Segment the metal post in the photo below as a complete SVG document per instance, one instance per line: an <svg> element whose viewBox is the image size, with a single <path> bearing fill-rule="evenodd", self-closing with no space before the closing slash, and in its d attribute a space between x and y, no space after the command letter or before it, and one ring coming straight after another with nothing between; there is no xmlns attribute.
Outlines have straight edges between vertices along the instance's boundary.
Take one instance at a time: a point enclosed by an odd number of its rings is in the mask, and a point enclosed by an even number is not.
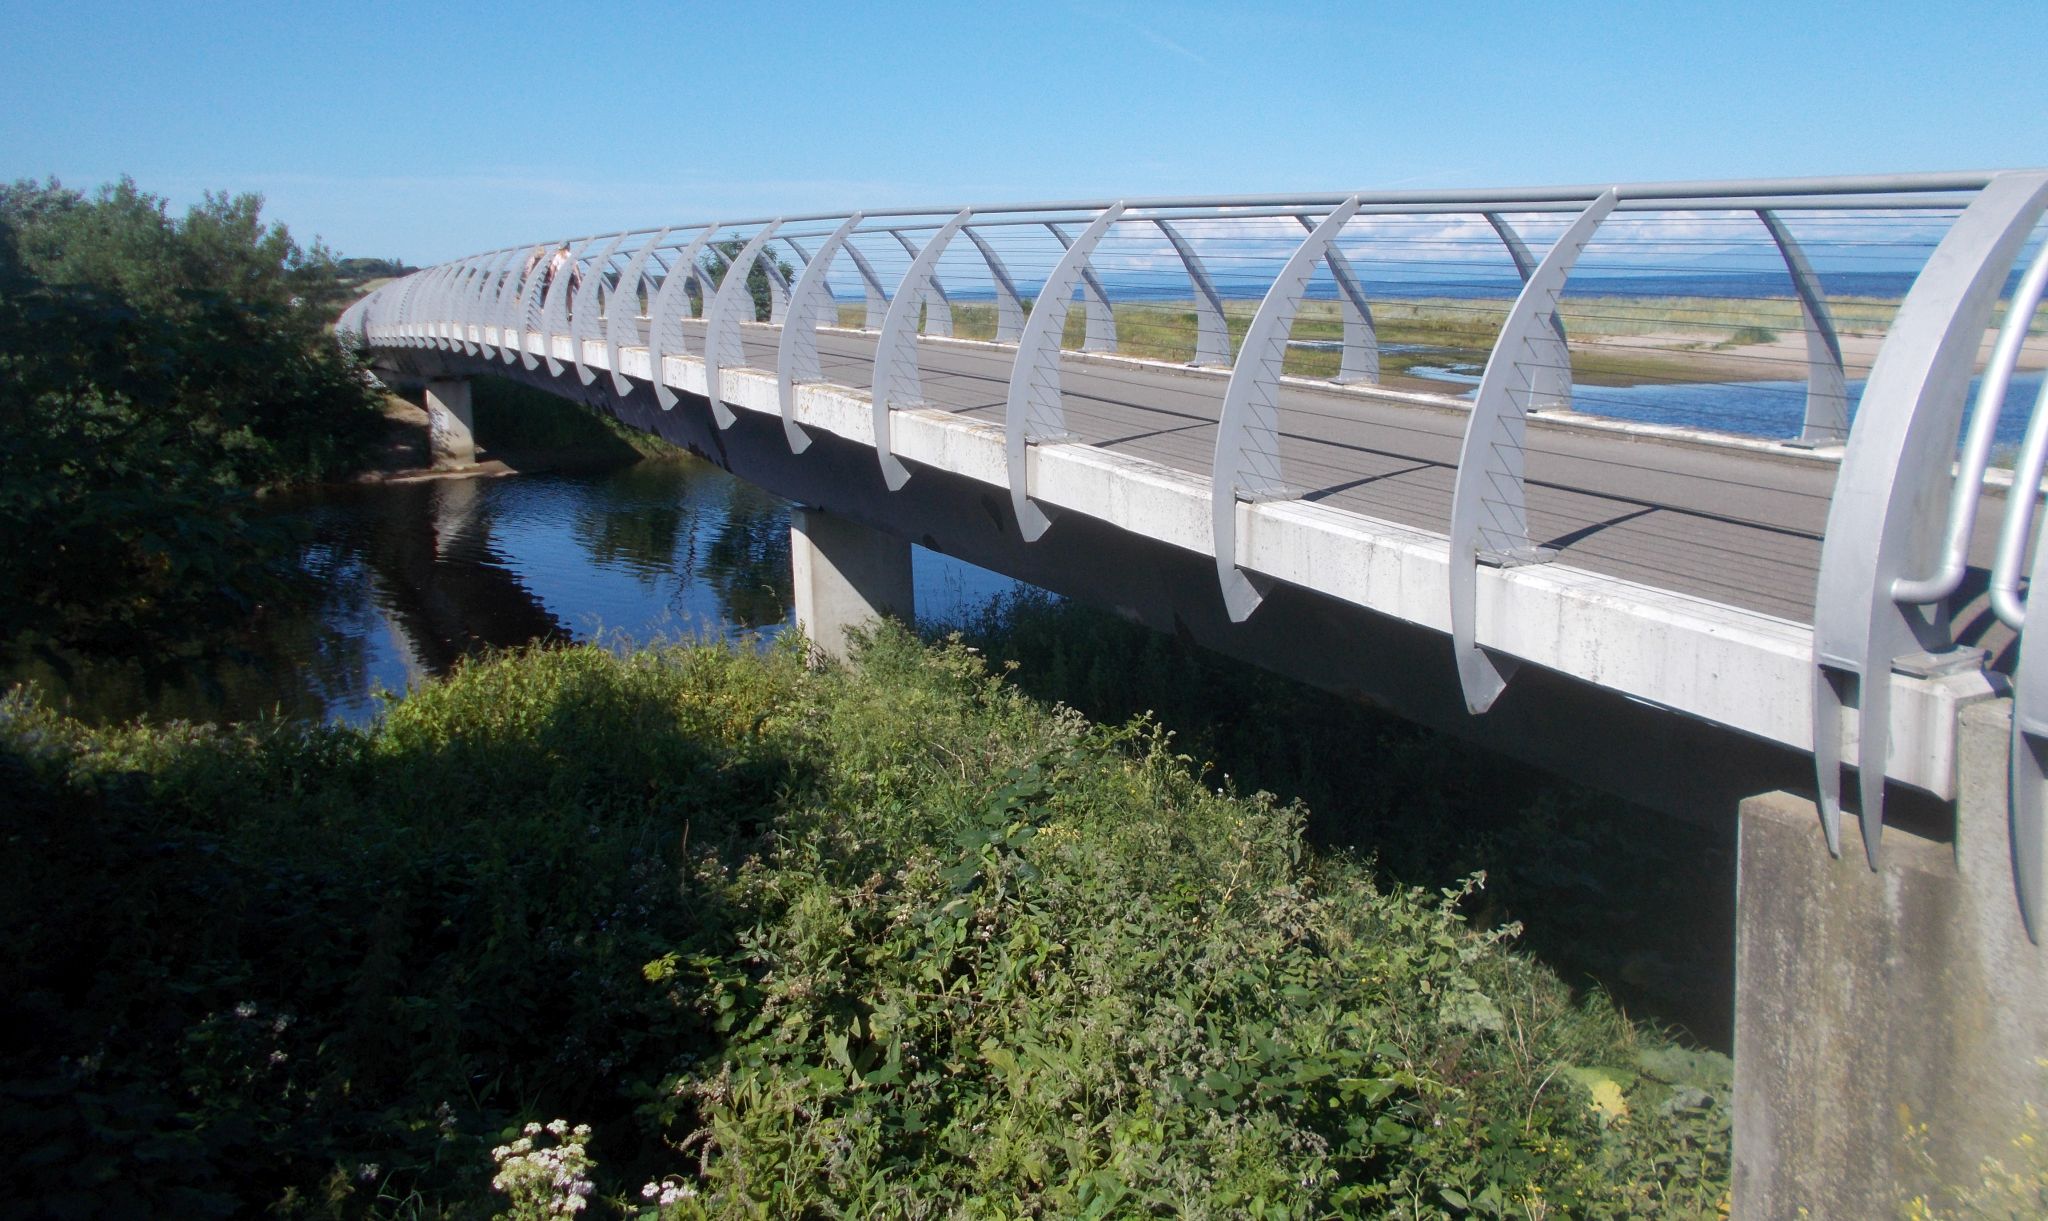
<svg viewBox="0 0 2048 1221"><path fill-rule="evenodd" d="M924 300L925 316L923 334L949 338L953 333L955 320L950 300L935 272L930 277ZM920 250L901 229L891 229L891 234L914 261Z"/></svg>
<svg viewBox="0 0 2048 1221"><path fill-rule="evenodd" d="M892 300L877 344L871 390L875 449L887 485L891 491L901 488L911 474L895 456L891 442L890 413L900 399L905 405L921 401L921 383L916 348L918 309L927 292L936 263L953 236L973 213L964 209L945 223L911 262Z"/></svg>
<svg viewBox="0 0 2048 1221"><path fill-rule="evenodd" d="M1167 220L1159 219L1153 223L1168 239L1182 261L1194 290L1198 327L1196 350L1191 363L1195 365L1230 365L1231 347L1228 328L1220 296L1203 262L1190 243Z"/></svg>
<svg viewBox="0 0 2048 1221"><path fill-rule="evenodd" d="M1038 442L1067 439L1060 382L1060 342L1077 284L1083 281L1089 257L1110 226L1123 214L1123 206L1117 203L1100 214L1074 239L1067 241L1067 249L1047 279L1020 335L1016 359L1009 379L1004 418L1007 472L1011 502L1025 541L1038 540L1050 526L1050 518L1029 496L1028 446Z"/></svg>
<svg viewBox="0 0 2048 1221"><path fill-rule="evenodd" d="M1769 209L1756 211L1781 253L1801 304L1808 357L1808 390L1799 445L1809 447L1845 443L1849 427L1845 371L1839 339L1818 278L1800 246L1779 217Z"/></svg>
<svg viewBox="0 0 2048 1221"><path fill-rule="evenodd" d="M817 350L817 312L821 305L831 300L826 284L833 261L863 216L855 211L825 241L814 256L809 258L792 292L789 321L785 322L778 349L778 386L779 408L787 441L793 453L802 453L812 441L795 420L795 386L801 381L819 380L822 375Z"/></svg>
<svg viewBox="0 0 2048 1221"><path fill-rule="evenodd" d="M1091 267L1084 263L1082 271L1082 281L1086 312L1083 351L1115 351L1117 347L1117 333L1113 310L1107 291ZM1070 247L1074 240L1061 225L1049 223L1046 227L1050 230L1063 247Z"/></svg>
<svg viewBox="0 0 2048 1221"><path fill-rule="evenodd" d="M1360 204L1355 196L1330 212L1292 253L1261 302L1240 349L1223 399L1212 468L1212 533L1216 566L1226 608L1233 621L1245 620L1263 600L1264 589L1238 563L1237 506L1240 501L1292 497L1283 480L1278 440L1278 387L1292 324L1314 269Z"/></svg>
<svg viewBox="0 0 2048 1221"><path fill-rule="evenodd" d="M683 321L689 283L696 270L696 257L714 233L719 231L720 225L715 222L708 225L677 253L663 278L659 293L650 311L647 340L651 375L659 405L665 410L672 410L679 400L663 372L666 355L683 356L687 354Z"/></svg>
<svg viewBox="0 0 2048 1221"><path fill-rule="evenodd" d="M1831 852L1839 852L1843 708L1853 700L1859 710L1859 775L1866 856L1874 869L1880 862L1885 774L1890 738L1891 673L1895 659L1913 652L1944 653L1949 646L1946 610L1899 604L1893 593L1899 578L1936 567L1944 522L1924 507L1941 502L1952 470L1965 392L1992 309L2021 246L2048 201L2048 173L2016 172L1995 176L1950 228L1902 304L1870 375L1837 479L1822 545L1814 627L1813 741L1823 826Z"/></svg>
<svg viewBox="0 0 2048 1221"><path fill-rule="evenodd" d="M1469 711L1484 713L1498 697L1518 662L1486 653L1477 644L1476 589L1478 564L1509 565L1549 558L1530 544L1526 517L1523 445L1527 413L1542 402L1551 362L1562 342L1555 325L1557 304L1573 265L1596 229L1619 201L1611 187L1576 218L1529 276L1508 315L1485 368L1463 439L1453 494L1449 544L1450 618L1459 679ZM1569 364L1562 370L1569 385Z"/></svg>
<svg viewBox="0 0 2048 1221"><path fill-rule="evenodd" d="M635 252L607 300L605 312L607 359L615 392L622 396L631 393L632 383L621 368L620 351L622 347L643 345L644 337L639 333L636 316L642 289L648 289L650 314L655 293L646 280L646 268L654 250L667 238L671 229L664 227L654 234ZM659 381L659 369L654 369L655 380Z"/></svg>
<svg viewBox="0 0 2048 1221"><path fill-rule="evenodd" d="M729 428L736 418L721 396L721 371L724 366L741 367L745 359L739 328L741 309L746 310L746 321L754 320L754 303L747 285L749 273L762 248L782 222L770 221L753 236L737 255L729 260L718 290L707 305L704 361L708 399L719 428Z"/></svg>

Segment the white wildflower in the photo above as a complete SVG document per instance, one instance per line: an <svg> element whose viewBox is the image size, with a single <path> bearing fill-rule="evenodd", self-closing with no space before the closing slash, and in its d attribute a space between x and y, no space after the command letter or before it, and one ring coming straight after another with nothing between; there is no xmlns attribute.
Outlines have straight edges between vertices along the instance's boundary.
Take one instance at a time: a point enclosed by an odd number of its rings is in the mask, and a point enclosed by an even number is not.
<svg viewBox="0 0 2048 1221"><path fill-rule="evenodd" d="M546 1124L528 1123L521 1138L492 1150L500 1171L492 1180L493 1189L510 1197L510 1207L504 1215L519 1221L576 1214L584 1211L596 1185L587 1175L595 1164L584 1149L591 1131L587 1125L572 1126L562 1118ZM552 1143L543 1143L542 1137L552 1137Z"/></svg>

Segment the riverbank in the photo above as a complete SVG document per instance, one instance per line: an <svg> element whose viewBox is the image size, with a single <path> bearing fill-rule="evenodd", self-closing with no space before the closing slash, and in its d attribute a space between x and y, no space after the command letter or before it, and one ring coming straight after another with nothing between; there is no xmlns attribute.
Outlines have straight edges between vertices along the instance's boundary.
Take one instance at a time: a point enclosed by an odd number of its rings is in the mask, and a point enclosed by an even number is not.
<svg viewBox="0 0 2048 1221"><path fill-rule="evenodd" d="M384 392L382 403L382 432L370 460L349 481L357 483L405 482L424 479L489 478L521 473L602 471L648 460L681 458L687 452L659 438L571 402L503 378L481 377L472 380L473 430L477 439L477 462L457 469L434 465L430 456L427 414L420 391Z"/></svg>
<svg viewBox="0 0 2048 1221"><path fill-rule="evenodd" d="M1467 923L1481 881L1439 893L1393 886L1357 857L1304 843L1304 811L1222 787L1144 722L1100 725L1022 694L961 646L927 647L891 631L852 669L806 670L796 650L661 649L624 658L586 647L516 654L469 666L395 704L373 727L84 728L12 696L0 709L0 780L10 791L5 886L9 1027L32 1033L6 1048L0 1127L23 1161L6 1190L96 1207L376 1214L401 1205L477 1217L514 1203L488 1186L524 1123L588 1123L588 1198L598 1215L654 1215L640 1185L670 1188L663 1216L1024 1210L1047 1215L1144 1215L1199 1200L1217 1211L1296 1216L1509 1211L1712 1216L1727 1181L1726 1061L1665 1046L1512 951L1512 930Z"/></svg>

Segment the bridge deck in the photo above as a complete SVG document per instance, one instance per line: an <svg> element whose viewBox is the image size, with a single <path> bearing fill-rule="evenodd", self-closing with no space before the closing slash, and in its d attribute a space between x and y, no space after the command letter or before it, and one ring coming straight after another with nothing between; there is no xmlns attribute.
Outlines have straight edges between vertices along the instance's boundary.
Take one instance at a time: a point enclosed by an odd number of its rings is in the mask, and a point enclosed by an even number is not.
<svg viewBox="0 0 2048 1221"><path fill-rule="evenodd" d="M1810 624L1821 542L1835 476L1835 464L1802 455L1692 443L1624 432L1552 426L1537 418L1528 432L1528 502L1532 537L1577 567ZM1424 530L1446 529L1466 411L1451 401L1439 406L1289 382L1280 398L1283 463L1303 498ZM1069 354L1061 374L1068 424L1083 442L1185 471L1209 472L1226 378L1220 371L1178 369ZM923 395L931 407L1000 424L1012 358L1007 351L971 344L924 342L920 344ZM2012 635L1989 614L1983 588L2003 500L1994 493L1981 513L1972 552L1974 567L1956 616L1962 641L2007 651ZM865 390L870 386L874 336L828 329L818 335L822 372L828 381ZM775 329L744 327L748 365L768 370L776 368ZM688 323L693 351L700 342L701 323Z"/></svg>

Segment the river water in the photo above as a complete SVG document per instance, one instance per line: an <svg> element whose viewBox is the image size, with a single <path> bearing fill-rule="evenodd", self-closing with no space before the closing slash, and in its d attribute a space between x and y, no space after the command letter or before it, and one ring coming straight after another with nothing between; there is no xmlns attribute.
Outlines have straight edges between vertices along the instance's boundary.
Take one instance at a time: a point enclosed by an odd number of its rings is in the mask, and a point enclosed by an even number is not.
<svg viewBox="0 0 2048 1221"><path fill-rule="evenodd" d="M68 676L33 659L0 667L0 686L34 680L56 705L92 721L144 716L238 721L266 715L362 723L377 715L385 694L446 671L462 657L539 640L599 640L627 645L677 638L771 639L789 623L792 603L787 504L702 461L677 457L589 474L532 474L502 478L440 478L333 488L279 499L265 511L299 517L312 531L303 562L321 578L317 605L268 619L207 673L152 680L136 665L76 666ZM912 558L920 617L955 621L1016 582L917 547Z"/></svg>

